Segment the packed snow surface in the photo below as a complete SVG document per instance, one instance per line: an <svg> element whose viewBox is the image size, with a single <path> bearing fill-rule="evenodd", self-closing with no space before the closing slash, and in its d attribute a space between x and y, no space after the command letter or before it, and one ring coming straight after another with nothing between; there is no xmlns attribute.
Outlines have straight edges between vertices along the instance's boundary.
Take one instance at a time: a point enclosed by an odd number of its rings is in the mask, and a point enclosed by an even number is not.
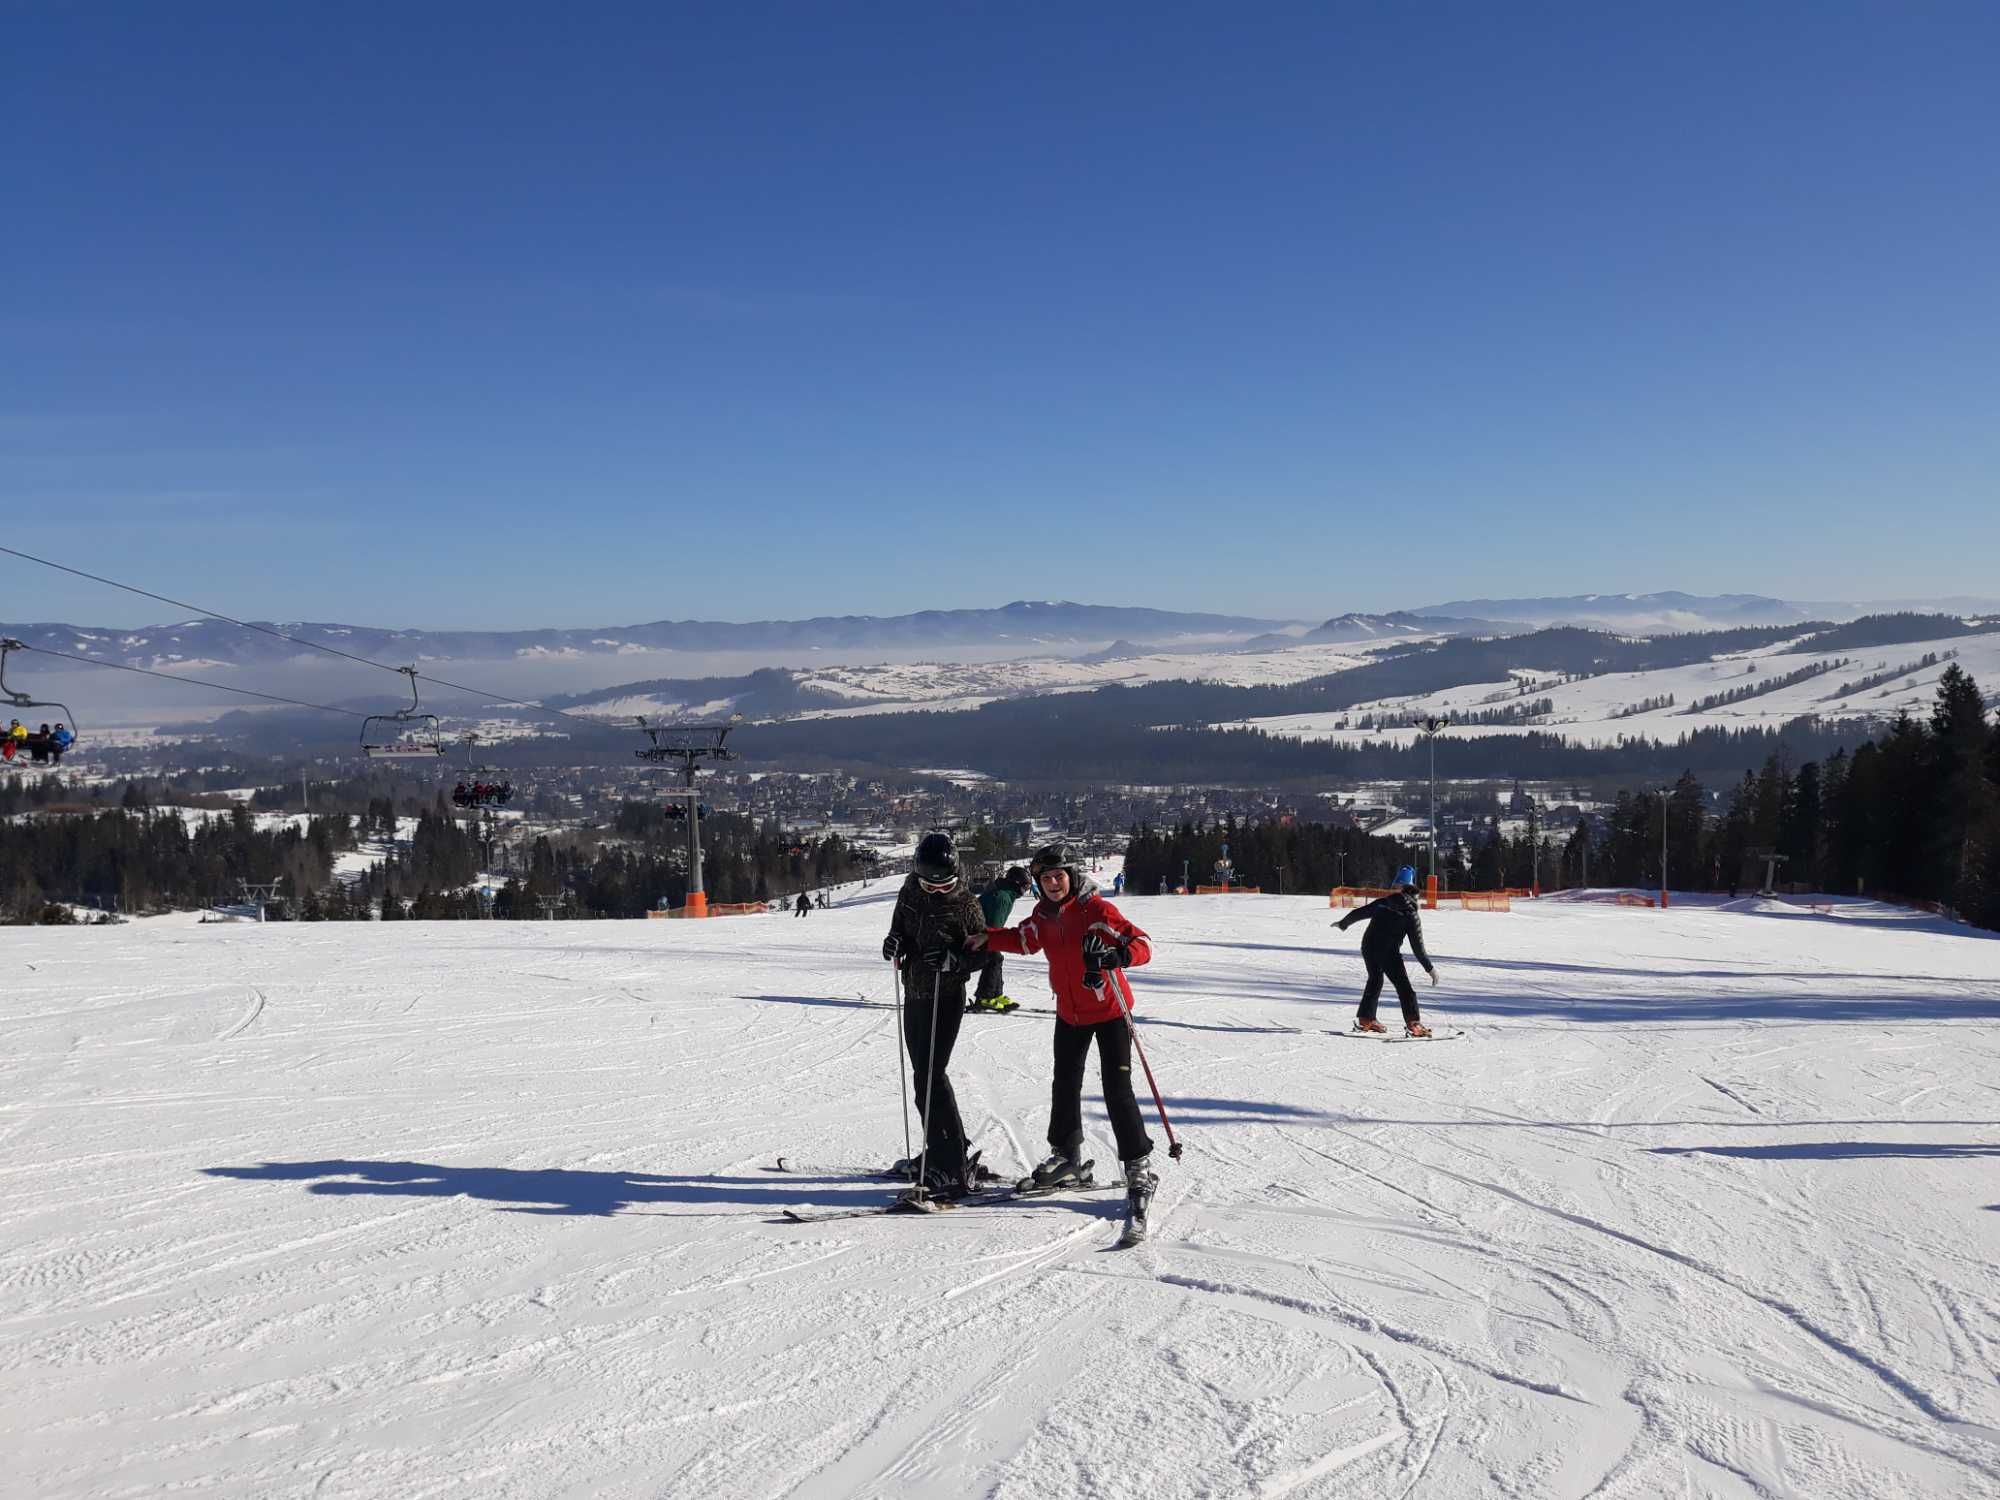
<svg viewBox="0 0 2000 1500"><path fill-rule="evenodd" d="M102 930L12 930L0 1026L0 1494L47 1499L192 1491L221 1496L1268 1497L1993 1496L2000 1482L2000 943L1937 919L1866 904L1733 903L1652 911L1587 901L1519 901L1511 914L1438 912L1426 924L1444 981L1422 999L1456 1040L1386 1044L1343 1035L1361 974L1355 942L1313 897L1126 898L1158 953L1135 977L1144 1041L1187 1155L1166 1161L1149 1244L1116 1252L1116 1193L798 1226L779 1211L887 1202L870 1169L903 1154L895 1012L878 950L893 886L878 884L829 912L695 922L209 926L168 918ZM977 1143L1008 1172L1043 1155L1050 1017L967 1016L951 1070ZM1039 960L1008 960L1013 995L1046 1006ZM1100 1171L1115 1166L1092 1074L1086 1114Z"/></svg>

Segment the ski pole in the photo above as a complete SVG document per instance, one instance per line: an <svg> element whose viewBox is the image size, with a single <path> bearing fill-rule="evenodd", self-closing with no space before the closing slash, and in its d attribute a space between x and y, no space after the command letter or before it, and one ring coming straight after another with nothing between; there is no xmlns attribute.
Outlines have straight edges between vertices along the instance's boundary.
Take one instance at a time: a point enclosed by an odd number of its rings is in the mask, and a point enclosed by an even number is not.
<svg viewBox="0 0 2000 1500"><path fill-rule="evenodd" d="M912 1156L909 1115L911 1092L908 1086L908 1066L905 1054L905 1038L903 1026L903 1013L904 1009L903 986L896 961L891 959L892 982L896 993L898 1018L897 1027L899 1050L899 1095L901 1099L905 1137L905 1162Z"/></svg>
<svg viewBox="0 0 2000 1500"><path fill-rule="evenodd" d="M1183 1146L1175 1137L1157 1085L1139 1039L1129 1001L1129 992L1122 969L1114 969L1112 989L1119 1002L1134 1050L1139 1059L1153 1095L1163 1128L1169 1142L1169 1158L1179 1160L1183 1155Z"/></svg>

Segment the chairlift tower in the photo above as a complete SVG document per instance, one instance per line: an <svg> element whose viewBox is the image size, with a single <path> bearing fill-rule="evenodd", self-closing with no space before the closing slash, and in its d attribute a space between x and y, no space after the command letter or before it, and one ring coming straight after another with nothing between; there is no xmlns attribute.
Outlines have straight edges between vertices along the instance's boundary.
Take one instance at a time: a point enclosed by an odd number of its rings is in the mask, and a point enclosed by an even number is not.
<svg viewBox="0 0 2000 1500"><path fill-rule="evenodd" d="M726 747L726 738L744 717L738 712L722 723L666 725L649 724L643 716L637 717L638 728L649 737L650 745L634 752L637 759L655 764L679 762L683 784L666 795L686 799L689 834L690 865L686 912L689 917L707 917L708 904L703 882L699 832L699 811L694 782L702 760L727 761L738 757Z"/></svg>
<svg viewBox="0 0 2000 1500"><path fill-rule="evenodd" d="M1429 743L1430 814L1429 825L1429 878L1427 892L1427 906L1435 908L1438 890L1437 869L1437 831L1438 823L1435 764L1435 747L1438 737L1451 724L1448 716L1418 718L1415 723Z"/></svg>
<svg viewBox="0 0 2000 1500"><path fill-rule="evenodd" d="M542 896L536 898L545 920L554 920L556 912L561 908L564 898L559 896Z"/></svg>
<svg viewBox="0 0 2000 1500"><path fill-rule="evenodd" d="M1766 896L1776 896L1775 886L1781 866L1789 861L1790 856L1773 852L1763 853L1760 857L1765 861L1766 871L1760 894Z"/></svg>
<svg viewBox="0 0 2000 1500"><path fill-rule="evenodd" d="M257 913L257 920L261 924L266 920L265 907L274 896L277 887L282 881L257 882L238 880L245 904L253 905Z"/></svg>

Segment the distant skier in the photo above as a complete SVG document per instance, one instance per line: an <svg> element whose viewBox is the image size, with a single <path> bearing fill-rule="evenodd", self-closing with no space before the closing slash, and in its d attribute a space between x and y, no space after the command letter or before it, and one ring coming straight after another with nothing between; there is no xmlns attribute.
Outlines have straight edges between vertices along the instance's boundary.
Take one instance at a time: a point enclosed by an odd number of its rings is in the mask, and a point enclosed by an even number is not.
<svg viewBox="0 0 2000 1500"><path fill-rule="evenodd" d="M1016 928L987 928L983 945L992 952L1048 955L1050 982L1057 996L1050 1120L1047 1136L1053 1154L1033 1170L1033 1183L1043 1186L1085 1181L1081 1104L1082 1080L1092 1041L1097 1045L1104 1098L1127 1183L1129 1238L1143 1235L1147 1209L1158 1181L1150 1162L1152 1143L1136 1100L1132 1079L1132 1034L1125 1012L1132 995L1121 970L1145 964L1151 956L1149 937L1102 896L1070 845L1045 846L1031 861L1029 872L1040 897L1031 915Z"/></svg>
<svg viewBox="0 0 2000 1500"><path fill-rule="evenodd" d="M1404 866L1396 873L1396 892L1354 910L1334 924L1343 931L1357 921L1366 919L1368 926L1362 941L1362 953L1368 972L1354 1027L1358 1031L1379 1033L1386 1030L1375 1017L1385 975L1396 987L1408 1036L1429 1037L1432 1031L1421 1022L1416 994L1407 973L1400 948L1407 935L1413 953L1435 985L1438 976L1423 943L1414 867Z"/></svg>
<svg viewBox="0 0 2000 1500"><path fill-rule="evenodd" d="M804 917L810 914L813 909L813 904L806 891L802 890L798 893L795 905L795 917Z"/></svg>
<svg viewBox="0 0 2000 1500"><path fill-rule="evenodd" d="M1122 869L1113 878L1113 896L1122 896L1125 885L1125 877Z"/></svg>
<svg viewBox="0 0 2000 1500"><path fill-rule="evenodd" d="M962 878L957 854L947 833L929 833L918 845L911 872L899 892L882 954L899 967L903 1032L911 1063L913 1095L924 1120L927 1147L922 1187L934 1198L960 1197L973 1186L962 1122L947 1069L964 1014L966 975L980 961L967 945L987 931L980 905Z"/></svg>
<svg viewBox="0 0 2000 1500"><path fill-rule="evenodd" d="M978 896L987 929L1005 927L1016 901L1032 888L1026 868L1015 866L996 876ZM1018 1004L1004 993L1004 956L997 950L987 950L980 970L974 998L968 1005L968 1010L1003 1014L1018 1008Z"/></svg>

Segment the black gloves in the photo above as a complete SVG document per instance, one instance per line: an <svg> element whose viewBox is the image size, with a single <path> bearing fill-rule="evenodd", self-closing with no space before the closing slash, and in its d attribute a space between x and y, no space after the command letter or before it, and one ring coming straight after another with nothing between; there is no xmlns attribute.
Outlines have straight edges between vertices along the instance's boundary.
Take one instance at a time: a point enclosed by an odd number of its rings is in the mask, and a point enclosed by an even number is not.
<svg viewBox="0 0 2000 1500"><path fill-rule="evenodd" d="M960 973L969 966L966 950L944 943L938 943L925 950L921 957L924 964L942 974Z"/></svg>
<svg viewBox="0 0 2000 1500"><path fill-rule="evenodd" d="M1082 947L1082 954L1086 969L1106 970L1123 968L1129 965L1131 958L1130 948L1125 942L1111 939L1100 933L1091 933L1085 937Z"/></svg>
<svg viewBox="0 0 2000 1500"><path fill-rule="evenodd" d="M882 946L882 955L885 961L896 962L901 958L904 950L903 941L899 934L892 932L884 940Z"/></svg>

